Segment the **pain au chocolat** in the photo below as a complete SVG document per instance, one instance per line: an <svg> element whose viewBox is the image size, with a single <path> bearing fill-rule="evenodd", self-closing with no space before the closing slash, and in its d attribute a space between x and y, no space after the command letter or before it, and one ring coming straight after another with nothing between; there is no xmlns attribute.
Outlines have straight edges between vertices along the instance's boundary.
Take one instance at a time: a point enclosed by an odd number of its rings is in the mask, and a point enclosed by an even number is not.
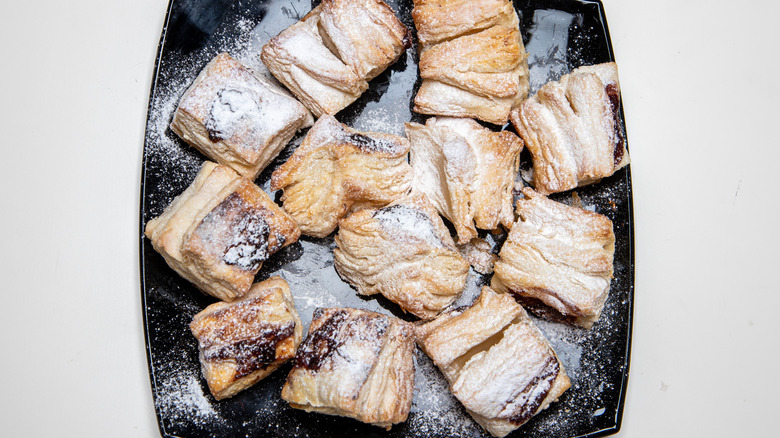
<svg viewBox="0 0 780 438"><path fill-rule="evenodd" d="M414 187L427 195L438 211L452 223L456 230L459 244L465 244L477 236L477 229L496 230L500 225L510 228L514 219L512 204L514 182L519 168L519 156L523 146L522 140L514 134L507 131L495 132L468 118L434 117L427 119L426 124L406 123L406 132L411 144L410 162L414 170Z"/></svg>
<svg viewBox="0 0 780 438"><path fill-rule="evenodd" d="M182 97L173 118L171 129L183 139L212 160L231 167L246 178L253 179L272 161L287 144L297 131L312 124L314 120L308 110L285 90L263 78L226 53L221 53L208 63Z"/></svg>
<svg viewBox="0 0 780 438"><path fill-rule="evenodd" d="M526 187L523 191L525 197L517 202L518 218L502 247L494 267L494 275L491 286L496 290L510 293L530 311L542 317L590 328L598 319L608 295L613 272L613 262L615 239L612 221L600 214L554 201Z"/></svg>
<svg viewBox="0 0 780 438"><path fill-rule="evenodd" d="M411 44L410 32L396 17L391 8L381 0L324 0L300 21L294 24L269 41L262 49L261 59L275 77L288 88L318 117L327 114L333 115L353 102L368 88L368 82L397 60Z"/></svg>
<svg viewBox="0 0 780 438"><path fill-rule="evenodd" d="M222 301L212 304L195 316L190 325L191 331L198 341L202 373L213 396L218 400L230 397L262 380L280 366L294 357L296 350L302 339L302 324L294 305L293 297L286 281L277 276L253 285L246 295L229 303Z"/></svg>
<svg viewBox="0 0 780 438"><path fill-rule="evenodd" d="M338 232L335 237L334 266L341 277L354 286L360 295L371 295L379 293L400 306L403 310L421 318L432 318L458 298L464 289L469 270L469 263L461 257L445 225L434 208L423 194L418 193L378 209L365 209L352 213L340 221Z"/></svg>
<svg viewBox="0 0 780 438"><path fill-rule="evenodd" d="M415 0L412 14L420 43L420 55L419 66L422 83L414 99L414 111L425 114L464 117L471 117L487 122L500 125L507 123L510 111L527 96L529 88L527 57L519 28L519 20L512 2L508 0Z"/></svg>
<svg viewBox="0 0 780 438"><path fill-rule="evenodd" d="M312 412L349 417L360 421L389 429L392 425L405 421L411 408L414 380L414 329L410 324L393 317L369 311L347 308L318 308L314 313L307 337L298 350L281 395L292 407Z"/></svg>
<svg viewBox="0 0 780 438"><path fill-rule="evenodd" d="M153 246L165 259L169 266L204 292L220 299L228 301L244 295L248 292L255 276L266 259L283 247L295 243L300 235L300 230L294 220L270 199L266 193L249 180L239 175L229 167L206 161L203 165L192 184L168 206L162 214L148 222L144 233L151 241Z"/></svg>
<svg viewBox="0 0 780 438"><path fill-rule="evenodd" d="M533 156L533 185L537 192L544 194L560 192L597 182L630 163L625 143L625 135L619 118L620 94L617 65L613 62L590 66L580 67L556 81L544 84L534 96L524 101L511 115L512 122Z"/></svg>
<svg viewBox="0 0 780 438"><path fill-rule="evenodd" d="M271 190L283 190L282 202L285 210L296 220L304 234L316 237L325 237L335 230L339 220L354 207L376 207L385 205L407 194L411 188L412 170L406 160L410 144L404 137L382 133L357 131L337 121L333 116L326 115L321 117L309 131L301 144L289 159L272 174Z"/></svg>
<svg viewBox="0 0 780 438"><path fill-rule="evenodd" d="M488 287L484 287L479 297L470 307L453 309L416 328L417 342L442 372L449 383L450 390L477 422L494 436L503 437L519 427L553 402L570 387L570 382L560 361L540 330L536 327L524 309L506 294L498 294Z"/></svg>

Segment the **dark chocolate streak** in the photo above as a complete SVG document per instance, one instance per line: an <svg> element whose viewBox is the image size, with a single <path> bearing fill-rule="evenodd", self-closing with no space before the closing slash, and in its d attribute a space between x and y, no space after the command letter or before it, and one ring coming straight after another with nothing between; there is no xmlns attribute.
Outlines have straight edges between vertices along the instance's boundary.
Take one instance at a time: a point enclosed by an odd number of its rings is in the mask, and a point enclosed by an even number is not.
<svg viewBox="0 0 780 438"><path fill-rule="evenodd" d="M375 355L379 354L390 323L389 319L385 316L376 314L359 314L352 316L348 310L339 309L332 312L321 325L314 331L310 330L308 336L298 350L295 360L295 367L307 369L316 373L334 354L344 357L344 353L338 350L346 343L354 344L359 343L361 350L370 351ZM319 320L324 313L324 309L316 309L313 316L313 321ZM347 357L349 361L356 359Z"/></svg>
<svg viewBox="0 0 780 438"><path fill-rule="evenodd" d="M522 405L509 417L509 421L517 425L520 425L528 421L537 411L549 393L553 383L559 372L560 368L558 362L554 356L550 356L544 365L541 372L528 384L518 396L518 397L530 395L538 385L547 385L546 389L537 393L534 397L529 399Z"/></svg>
<svg viewBox="0 0 780 438"><path fill-rule="evenodd" d="M312 333L311 331L297 352L295 360L295 367L302 367L316 372L321 367L325 360L333 354L344 341L343 339L339 339L339 333L348 315L345 310L334 311L326 321L322 323L318 329ZM313 322L322 317L323 309L316 309L313 315Z"/></svg>
<svg viewBox="0 0 780 438"><path fill-rule="evenodd" d="M203 223L225 221L225 227L231 232L231 239L222 251L222 259L225 263L250 272L259 269L261 265L277 248L269 249L268 240L270 229L263 216L263 212L249 205L241 198L239 194L234 192L227 197L204 218Z"/></svg>
<svg viewBox="0 0 780 438"><path fill-rule="evenodd" d="M212 104L209 111L208 117L205 123L205 127L207 131L209 139L213 142L217 142L222 140L226 140L230 137L225 130L224 121L220 120L214 113L216 105L225 108L226 108L232 113L236 113L237 109L232 106L228 100L226 100L225 94L234 93L239 94L239 95L244 93L242 91L234 89L222 89L217 93L217 97Z"/></svg>
<svg viewBox="0 0 780 438"><path fill-rule="evenodd" d="M283 326L276 326L268 324L259 325L259 335L250 338L237 340L226 345L216 346L211 341L207 341L202 349L205 361L219 361L232 360L236 362L238 366L236 372L235 378L240 378L248 375L257 370L266 368L276 360L276 351L278 344L294 334L294 322Z"/></svg>
<svg viewBox="0 0 780 438"><path fill-rule="evenodd" d="M367 152L389 151L393 150L395 145L387 141L373 138L359 133L348 133L345 137L348 142Z"/></svg>
<svg viewBox="0 0 780 438"><path fill-rule="evenodd" d="M522 294L522 292L510 291L516 302L520 304L529 312L536 316L550 321L572 325L574 325L577 318L577 316L563 314L556 309L549 306L537 298L530 297Z"/></svg>
<svg viewBox="0 0 780 438"><path fill-rule="evenodd" d="M620 98L616 84L610 83L604 88L609 98L614 121L615 136L617 140L614 151L614 165L618 165L622 161L625 148L625 136L620 123L619 112Z"/></svg>

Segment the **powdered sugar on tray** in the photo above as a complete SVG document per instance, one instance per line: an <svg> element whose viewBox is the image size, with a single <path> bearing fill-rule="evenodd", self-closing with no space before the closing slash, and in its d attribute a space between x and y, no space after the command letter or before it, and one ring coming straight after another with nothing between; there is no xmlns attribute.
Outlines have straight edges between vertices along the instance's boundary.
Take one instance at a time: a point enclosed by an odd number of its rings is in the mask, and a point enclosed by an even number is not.
<svg viewBox="0 0 780 438"><path fill-rule="evenodd" d="M200 425L223 421L212 405L211 401L204 392L201 382L200 369L192 369L187 366L187 359L183 353L181 362L167 364L164 373L155 380L157 384L156 391L155 406L167 422L174 424L179 422L184 423L193 423Z"/></svg>

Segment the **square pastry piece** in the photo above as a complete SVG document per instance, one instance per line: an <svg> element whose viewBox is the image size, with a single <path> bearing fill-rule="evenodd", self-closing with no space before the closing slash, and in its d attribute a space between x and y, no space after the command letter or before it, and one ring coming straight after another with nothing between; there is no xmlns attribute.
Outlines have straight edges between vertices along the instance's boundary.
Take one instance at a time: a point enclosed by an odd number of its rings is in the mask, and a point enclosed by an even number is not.
<svg viewBox="0 0 780 438"><path fill-rule="evenodd" d="M428 119L425 125L414 123L406 123L406 132L411 144L410 162L414 170L415 179L413 184L416 189L426 194L442 215L452 222L456 230L459 244L465 244L478 235L475 227L488 230L498 229L499 225L510 228L514 220L512 205L514 182L519 168L519 156L523 146L522 140L509 131L495 132L482 126L474 120L465 118L439 117Z"/></svg>
<svg viewBox="0 0 780 438"><path fill-rule="evenodd" d="M204 292L220 299L228 301L244 295L248 292L255 276L266 259L283 247L296 242L301 233L297 224L258 187L249 180L240 176L229 167L206 161L191 185L166 208L163 214L147 223L145 233L155 248L172 268L183 277L193 283Z"/></svg>
<svg viewBox="0 0 780 438"><path fill-rule="evenodd" d="M598 319L608 295L613 272L613 262L615 239L612 222L606 217L597 213L555 202L526 187L523 191L525 198L518 201L517 206L518 219L509 234L499 254L499 258L494 267L494 275L491 286L498 291L509 292L530 311L542 317L590 328Z"/></svg>
<svg viewBox="0 0 780 438"><path fill-rule="evenodd" d="M271 190L283 190L282 200L284 209L296 220L304 234L316 237L325 237L335 230L339 219L345 216L352 207L376 207L383 206L407 194L411 188L412 170L406 160L410 142L403 137L390 134L356 131L340 123L332 116L325 115L321 117L309 131L301 144L289 159L272 174Z"/></svg>
<svg viewBox="0 0 780 438"><path fill-rule="evenodd" d="M432 321L417 327L417 342L442 372L448 381L452 392L474 419L494 436L503 437L519 427L553 402L570 387L570 381L555 353L523 308L508 295L496 293L488 287L483 287L481 294L471 306L446 312Z"/></svg>
<svg viewBox="0 0 780 438"><path fill-rule="evenodd" d="M229 303L217 301L196 315L190 325L190 329L198 341L202 373L213 396L218 400L230 397L262 380L284 363L294 357L296 350L302 339L302 323L294 306L294 302L287 282L280 277L273 277L262 282L254 284L246 296Z"/></svg>
<svg viewBox="0 0 780 438"><path fill-rule="evenodd" d="M414 110L419 113L437 115L471 117L487 122L500 125L507 123L510 111L527 96L529 88L527 57L519 29L519 21L512 2L508 0L415 0L412 13L420 42L420 74L423 81L414 101Z"/></svg>
<svg viewBox="0 0 780 438"><path fill-rule="evenodd" d="M414 332L411 325L396 318L368 311L346 308L315 309L307 337L298 350L290 373L280 395L295 408L313 412L350 417L360 421L389 429L392 425L405 421L411 407L414 382Z"/></svg>
<svg viewBox="0 0 780 438"><path fill-rule="evenodd" d="M398 59L405 50L411 46L411 35L408 29L398 20L390 7L381 0L324 0L300 21L283 31L262 48L261 59L276 78L286 86L318 117L327 114L333 115L353 102L368 88L368 81L375 77Z"/></svg>
<svg viewBox="0 0 780 438"><path fill-rule="evenodd" d="M183 96L173 118L171 129L182 138L212 160L231 167L243 176L253 180L282 150L298 130L311 125L314 119L305 107L281 88L256 75L249 69L226 53L221 53L209 62Z"/></svg>
<svg viewBox="0 0 780 438"><path fill-rule="evenodd" d="M511 115L511 120L533 156L533 185L538 193L547 194L560 192L597 182L630 163L625 144L625 135L619 118L620 94L617 67L613 62L599 65L580 67L555 82L550 82L541 87L536 95L524 101Z"/></svg>
<svg viewBox="0 0 780 438"><path fill-rule="evenodd" d="M461 257L445 225L434 208L423 194L417 194L379 209L366 209L355 212L340 221L338 233L335 238L334 265L340 276L357 288L359 295L381 294L397 304L404 310L422 318L432 318L458 298L464 289L469 270L469 263Z"/></svg>

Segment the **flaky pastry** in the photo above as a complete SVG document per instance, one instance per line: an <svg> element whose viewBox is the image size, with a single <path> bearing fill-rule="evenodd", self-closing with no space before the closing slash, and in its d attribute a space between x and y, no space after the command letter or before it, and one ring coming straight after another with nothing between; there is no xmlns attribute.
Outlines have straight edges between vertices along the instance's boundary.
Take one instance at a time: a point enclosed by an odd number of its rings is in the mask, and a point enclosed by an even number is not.
<svg viewBox="0 0 780 438"><path fill-rule="evenodd" d="M338 233L335 237L334 265L340 276L357 288L358 293L362 295L382 294L405 310L421 318L432 318L458 298L464 289L470 266L459 254L446 227L436 211L424 195L416 194L379 209L366 209L355 212L340 221Z"/></svg>
<svg viewBox="0 0 780 438"><path fill-rule="evenodd" d="M283 89L256 75L248 68L226 53L221 53L208 63L182 97L173 118L171 129L182 138L212 160L231 167L246 178L253 179L276 157L298 130L312 125L314 119L306 108Z"/></svg>
<svg viewBox="0 0 780 438"><path fill-rule="evenodd" d="M508 122L510 111L527 96L529 87L529 74L526 54L519 28L519 21L511 1L506 0L448 1L416 0L413 15L421 45L419 66L422 83L414 99L414 111L425 114L461 117L471 117L490 123L502 125Z"/></svg>
<svg viewBox="0 0 780 438"><path fill-rule="evenodd" d="M616 63L606 63L597 65L581 67L555 81L543 85L535 95L522 103L511 115L512 122L533 155L533 186L539 193L546 194L560 192L597 182L630 163L625 144L625 137L619 117L620 93Z"/></svg>
<svg viewBox="0 0 780 438"><path fill-rule="evenodd" d="M444 313L432 321L416 327L417 342L445 376L452 392L474 419L494 436L503 437L519 427L554 401L570 387L570 381L555 353L523 308L506 294L499 294L484 286L481 294L470 307L455 309Z"/></svg>
<svg viewBox="0 0 780 438"><path fill-rule="evenodd" d="M293 357L302 339L302 324L294 305L294 301L287 282L280 277L273 277L265 281L254 284L246 295L229 303L221 301L211 305L194 316L190 328L199 345L199 356L203 375L213 396L218 400L230 397L260 381Z"/></svg>
<svg viewBox="0 0 780 438"><path fill-rule="evenodd" d="M537 315L590 328L598 318L608 295L612 276L615 239L612 222L606 217L597 213L553 201L527 187L523 191L525 197L517 202L518 219L512 228L499 254L499 260L495 263L492 287L498 291L509 292L528 309Z"/></svg>
<svg viewBox="0 0 780 438"><path fill-rule="evenodd" d="M512 209L512 192L519 165L519 155L524 144L517 136L507 131L495 132L482 126L474 120L463 118L438 117L428 119L425 125L406 123L406 132L411 144L410 162L414 170L414 187L427 195L440 213L454 224L458 237L458 243L463 244L478 236L476 227L489 230L497 229L500 225L509 228L515 219Z"/></svg>
<svg viewBox="0 0 780 438"><path fill-rule="evenodd" d="M338 222L353 207L377 207L385 205L407 194L411 186L412 170L406 160L410 142L403 137L390 134L357 131L339 122L332 116L326 115L320 118L307 134L302 143L289 159L273 173L271 180L271 190L283 190L282 200L284 209L296 220L304 234L322 238L334 231Z"/></svg>
<svg viewBox="0 0 780 438"><path fill-rule="evenodd" d="M414 330L410 324L393 317L364 310L345 308L318 308L314 313L307 337L299 348L281 395L292 407L312 412L350 417L360 421L389 429L392 425L405 421L411 408L414 380Z"/></svg>
<svg viewBox="0 0 780 438"><path fill-rule="evenodd" d="M283 247L295 243L300 235L300 230L294 220L270 199L264 191L226 166L207 161L202 166L193 183L167 207L163 213L146 224L145 233L154 247L174 270L204 292L223 300L231 300L247 293L257 273L265 260Z"/></svg>

